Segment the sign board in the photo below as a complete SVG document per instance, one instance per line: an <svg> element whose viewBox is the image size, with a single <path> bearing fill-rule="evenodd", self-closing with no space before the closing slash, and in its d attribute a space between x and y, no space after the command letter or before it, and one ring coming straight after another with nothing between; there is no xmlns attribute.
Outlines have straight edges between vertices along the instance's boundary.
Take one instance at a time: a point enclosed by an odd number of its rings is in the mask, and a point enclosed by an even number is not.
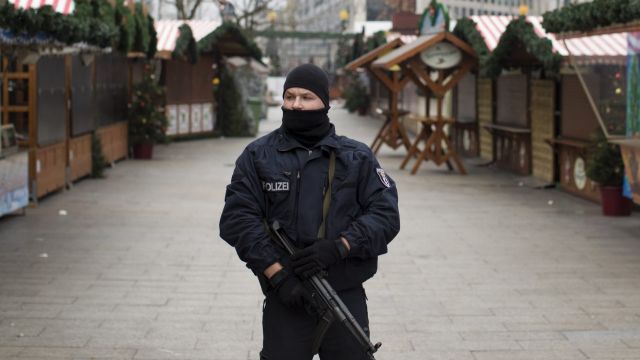
<svg viewBox="0 0 640 360"><path fill-rule="evenodd" d="M202 131L207 132L213 131L214 129L215 124L213 114L213 104L211 103L206 103L202 104Z"/></svg>
<svg viewBox="0 0 640 360"><path fill-rule="evenodd" d="M182 104L178 106L178 134L188 134L190 131L190 106L187 104Z"/></svg>
<svg viewBox="0 0 640 360"><path fill-rule="evenodd" d="M633 200L636 204L640 204L640 146L625 146L621 146L621 151L624 159L625 167L625 174Z"/></svg>
<svg viewBox="0 0 640 360"><path fill-rule="evenodd" d="M166 132L167 135L176 135L178 132L178 114L177 112L178 110L176 105L167 105L166 108L166 114L168 121L168 126Z"/></svg>
<svg viewBox="0 0 640 360"><path fill-rule="evenodd" d="M28 152L24 151L0 159L0 216L10 213L25 207L28 205L29 197L28 183L29 175L29 169Z"/></svg>
<svg viewBox="0 0 640 360"><path fill-rule="evenodd" d="M191 133L198 133L202 132L202 105L200 104L191 104Z"/></svg>

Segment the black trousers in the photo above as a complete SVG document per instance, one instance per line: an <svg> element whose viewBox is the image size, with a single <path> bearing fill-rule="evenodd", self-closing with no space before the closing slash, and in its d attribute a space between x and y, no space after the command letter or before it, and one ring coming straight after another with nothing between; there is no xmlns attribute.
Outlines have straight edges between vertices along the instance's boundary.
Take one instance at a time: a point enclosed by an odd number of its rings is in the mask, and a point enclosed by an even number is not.
<svg viewBox="0 0 640 360"><path fill-rule="evenodd" d="M311 352L314 334L318 321L317 317L309 314L304 308L287 308L280 302L275 294L268 293L265 302L263 313L263 347L260 360L311 360L313 356ZM324 338L319 351L320 358L326 360L363 360L368 358L357 342L342 324L333 323L329 328ZM355 318L369 336L368 316L365 291L362 287L337 292L339 296Z"/></svg>

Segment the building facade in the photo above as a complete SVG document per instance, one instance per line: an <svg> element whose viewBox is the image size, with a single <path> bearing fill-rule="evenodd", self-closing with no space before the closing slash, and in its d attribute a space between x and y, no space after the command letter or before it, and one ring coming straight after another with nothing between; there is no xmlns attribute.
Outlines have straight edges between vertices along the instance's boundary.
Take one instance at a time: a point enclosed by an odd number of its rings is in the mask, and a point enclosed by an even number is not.
<svg viewBox="0 0 640 360"><path fill-rule="evenodd" d="M161 0L142 0L147 6L152 17L158 20L173 20L178 19L178 12L176 6L173 1ZM216 20L220 18L220 11L218 7L218 3L215 1L202 1L197 10L193 19L196 20ZM190 4L197 2L192 0L192 1L186 0L185 3Z"/></svg>
<svg viewBox="0 0 640 360"><path fill-rule="evenodd" d="M303 32L354 33L362 31L362 27L368 22L390 22L393 14L399 11L416 11L416 0L288 0L286 8L277 16L283 19L278 21L278 25L287 30L293 30ZM310 62L322 67L332 73L335 69L336 56L339 41L335 39L302 39L291 38L279 40L279 55L283 72L301 63ZM349 14L345 19L344 14Z"/></svg>
<svg viewBox="0 0 640 360"><path fill-rule="evenodd" d="M475 0L440 0L447 8L451 19L458 19L475 15L519 15L521 5L526 5L528 8L528 15L541 15L545 12L553 9L564 4L565 0ZM426 7L430 4L431 0L417 0L417 9L419 13L422 13ZM562 4L555 5L558 1Z"/></svg>

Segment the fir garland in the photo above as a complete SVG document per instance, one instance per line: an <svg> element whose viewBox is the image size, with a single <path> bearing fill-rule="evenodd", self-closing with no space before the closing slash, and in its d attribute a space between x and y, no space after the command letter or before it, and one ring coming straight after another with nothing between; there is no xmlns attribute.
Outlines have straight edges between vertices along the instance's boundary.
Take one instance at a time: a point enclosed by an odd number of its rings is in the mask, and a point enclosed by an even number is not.
<svg viewBox="0 0 640 360"><path fill-rule="evenodd" d="M172 54L172 58L186 58L189 62L193 64L197 63L198 57L198 52L196 42L191 29L188 24L185 23L179 27L179 36L176 41L176 45Z"/></svg>
<svg viewBox="0 0 640 360"><path fill-rule="evenodd" d="M386 38L386 32L384 31L377 31L370 37L366 40L366 51L364 52L369 52L377 48L378 47L387 43Z"/></svg>
<svg viewBox="0 0 640 360"><path fill-rule="evenodd" d="M135 32L135 20L129 8L124 4L124 0L116 0L115 13L115 21L118 26L119 35L118 40L118 50L122 53L128 53L133 47L135 39L134 40Z"/></svg>
<svg viewBox="0 0 640 360"><path fill-rule="evenodd" d="M76 8L73 14L67 15L60 14L48 5L35 9L16 9L14 5L8 2L0 3L0 28L10 31L17 36L36 37L44 37L52 44L60 43L70 45L81 42L102 48L115 47L124 53L134 50L147 52L148 48L153 40L149 28L150 17L143 16L142 5L137 4L135 14L131 13L130 9L124 5L124 0L117 0L115 8L106 1L102 0L75 0Z"/></svg>
<svg viewBox="0 0 640 360"><path fill-rule="evenodd" d="M242 95L236 84L233 74L224 66L221 70L219 85L213 88L214 97L218 104L219 114L217 127L221 131L222 135L231 137L244 136L255 136L251 132L250 123L252 123L247 111L248 109L242 101Z"/></svg>
<svg viewBox="0 0 640 360"><path fill-rule="evenodd" d="M640 21L640 0L595 0L592 2L577 4L572 4L559 9L547 12L543 16L542 26L549 32L555 33L572 32L584 32L593 30L600 27L604 27L619 24L621 25Z"/></svg>
<svg viewBox="0 0 640 360"><path fill-rule="evenodd" d="M149 15L147 15L147 22L149 37L149 42L147 48L146 55L148 59L152 59L155 55L157 51L157 33L155 29L154 19Z"/></svg>
<svg viewBox="0 0 640 360"><path fill-rule="evenodd" d="M134 22L135 28L134 45L132 50L142 52L147 52L148 48L147 47L149 43L149 30L147 22L147 17L144 15L142 5L141 3L136 3L135 6Z"/></svg>
<svg viewBox="0 0 640 360"><path fill-rule="evenodd" d="M524 45L526 51L537 59L546 73L546 75L553 75L557 74L562 60L562 56L553 52L552 44L550 40L545 38L540 38L535 32L532 25L526 21L525 17L521 16L508 24L506 30L502 35L497 46L488 59L486 63L487 75L491 77L495 77L499 76L503 69L509 66L508 62L511 57L515 45L519 43Z"/></svg>
<svg viewBox="0 0 640 360"><path fill-rule="evenodd" d="M459 20L452 32L457 37L469 44L474 50L479 60L480 67L484 67L488 59L490 54L483 37L477 29L476 23L471 19L466 17Z"/></svg>
<svg viewBox="0 0 640 360"><path fill-rule="evenodd" d="M232 22L225 22L212 32L197 42L197 48L199 53L211 52L215 51L216 44L221 41L223 37L230 36L240 45L247 49L249 53L248 55L259 61L262 59L262 53L260 49L250 37L236 24Z"/></svg>

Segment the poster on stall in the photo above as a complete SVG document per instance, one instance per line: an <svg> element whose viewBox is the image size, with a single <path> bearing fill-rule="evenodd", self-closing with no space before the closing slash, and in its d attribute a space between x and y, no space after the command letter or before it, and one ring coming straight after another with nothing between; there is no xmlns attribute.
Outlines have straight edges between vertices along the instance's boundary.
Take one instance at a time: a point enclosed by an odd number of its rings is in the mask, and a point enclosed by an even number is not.
<svg viewBox="0 0 640 360"><path fill-rule="evenodd" d="M640 40L640 32L628 33L627 70L627 91L626 134L628 138L635 138L640 142ZM632 198L635 203L640 204L640 146L624 145L621 148L625 166L624 193L626 197Z"/></svg>
<svg viewBox="0 0 640 360"><path fill-rule="evenodd" d="M28 178L28 152L22 152L0 159L0 216L16 211L27 206L29 201Z"/></svg>
<svg viewBox="0 0 640 360"><path fill-rule="evenodd" d="M168 126L166 132L167 135L176 135L178 132L178 121L177 106L175 105L167 105L166 110L166 114L168 122Z"/></svg>
<svg viewBox="0 0 640 360"><path fill-rule="evenodd" d="M634 33L628 33L628 45L627 68L627 107L626 111L627 137L640 136L640 32L636 32Z"/></svg>
<svg viewBox="0 0 640 360"><path fill-rule="evenodd" d="M210 103L205 103L203 104L202 105L202 130L205 132L210 132L214 130L215 123L214 120L212 109L214 104Z"/></svg>
<svg viewBox="0 0 640 360"><path fill-rule="evenodd" d="M621 151L624 159L625 167L625 172L628 188L635 203L640 204L640 146L621 146Z"/></svg>
<svg viewBox="0 0 640 360"><path fill-rule="evenodd" d="M190 130L190 121L189 117L190 113L189 109L190 109L188 104L183 104L178 106L178 134L188 134Z"/></svg>
<svg viewBox="0 0 640 360"><path fill-rule="evenodd" d="M200 133L202 130L202 105L200 104L191 104L191 133Z"/></svg>

